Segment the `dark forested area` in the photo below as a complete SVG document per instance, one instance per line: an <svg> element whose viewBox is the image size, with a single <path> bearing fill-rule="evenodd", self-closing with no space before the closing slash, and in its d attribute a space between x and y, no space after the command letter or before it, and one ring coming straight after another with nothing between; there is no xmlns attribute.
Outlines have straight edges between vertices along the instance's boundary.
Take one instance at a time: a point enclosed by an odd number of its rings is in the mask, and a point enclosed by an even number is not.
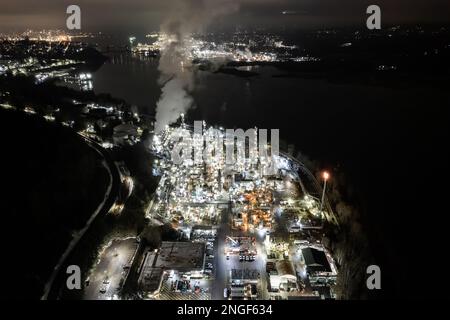
<svg viewBox="0 0 450 320"><path fill-rule="evenodd" d="M84 227L87 220L103 199L109 180L107 171L102 164L100 157L71 130L45 121L41 118L14 111L0 110L0 131L2 139L2 210L3 247L7 249L3 254L2 272L5 280L2 292L10 297L18 299L29 298L40 298L43 286L59 258L76 232Z"/></svg>

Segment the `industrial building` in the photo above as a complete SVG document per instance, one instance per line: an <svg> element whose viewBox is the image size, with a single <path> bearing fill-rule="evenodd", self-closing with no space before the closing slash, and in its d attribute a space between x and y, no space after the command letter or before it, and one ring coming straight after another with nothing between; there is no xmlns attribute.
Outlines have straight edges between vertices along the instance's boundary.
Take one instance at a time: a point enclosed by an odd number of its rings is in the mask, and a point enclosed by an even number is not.
<svg viewBox="0 0 450 320"><path fill-rule="evenodd" d="M153 251L148 251L146 255L143 263L140 269L140 274L138 282L140 290L149 295L154 295L158 294L165 277L170 275L185 279L199 279L203 278L203 274L205 261L205 244L198 242L162 242L160 249Z"/></svg>

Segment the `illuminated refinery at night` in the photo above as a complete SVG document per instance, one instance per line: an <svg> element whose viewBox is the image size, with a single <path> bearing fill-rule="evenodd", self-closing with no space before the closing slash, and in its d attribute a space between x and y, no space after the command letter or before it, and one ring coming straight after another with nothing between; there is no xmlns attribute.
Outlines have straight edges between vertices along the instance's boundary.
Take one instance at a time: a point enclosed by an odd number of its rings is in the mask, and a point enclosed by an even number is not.
<svg viewBox="0 0 450 320"><path fill-rule="evenodd" d="M190 130L183 122L179 127L169 127L154 136L151 148L158 160L154 161L154 172L161 176L156 193L147 211L147 218L157 223L170 223L175 229L180 230L192 244L205 244L205 262L200 270L163 270L158 286L145 286L145 277L141 279L144 285L143 294L150 298L161 299L182 295L191 288L178 289L177 282L199 283L195 290L203 292L202 298L224 299L287 299L299 297L334 298L333 286L336 282L337 270L333 259L323 242L323 227L325 223L338 229L338 223L328 205L322 206L319 183L301 163L285 154L270 157L274 170L273 174L264 175L263 160L250 163L251 153L247 145L248 158L237 158L233 164L228 165L219 157L214 157L211 161L194 164L192 159L187 158L181 164L175 164L170 157L176 137L186 136L179 131ZM203 124L206 135L215 134L220 137L226 136L223 128L209 128ZM201 148L208 137L196 137L195 144ZM306 189L303 179L313 179L312 190ZM324 173L323 179L329 180L329 173ZM153 275L155 271L146 270Z"/></svg>
<svg viewBox="0 0 450 320"><path fill-rule="evenodd" d="M423 261L441 257L446 251L448 223L443 222L447 189L437 182L447 183L448 159L444 154L449 141L450 61L450 1L429 0L419 5L417 0L381 1L371 5L355 1L241 0L90 0L72 4L51 0L3 0L0 11L0 131L3 157L2 224L4 231L3 260L2 299L67 300L146 300L143 307L155 314L179 319L247 316L251 319L270 315L282 320L281 311L289 311L289 317L306 317L305 306L312 305L314 318L327 306L342 305L334 300L430 299L448 297L449 291L439 277L422 277Z"/></svg>

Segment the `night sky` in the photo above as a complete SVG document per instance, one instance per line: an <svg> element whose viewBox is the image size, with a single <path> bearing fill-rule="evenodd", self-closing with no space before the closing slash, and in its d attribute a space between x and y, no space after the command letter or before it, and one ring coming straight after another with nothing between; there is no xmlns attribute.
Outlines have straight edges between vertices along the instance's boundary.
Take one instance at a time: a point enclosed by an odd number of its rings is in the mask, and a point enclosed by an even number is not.
<svg viewBox="0 0 450 320"><path fill-rule="evenodd" d="M215 23L221 27L249 26L280 27L295 27L306 28L352 26L365 25L365 10L369 4L379 4L382 9L382 21L385 25L419 23L445 23L450 22L450 1L444 0L350 0L208 0L209 4L226 2L239 5L239 9L215 19ZM35 29L52 28L64 29L66 16L65 11L69 4L78 4L82 10L82 27L84 31L99 31L122 32L128 31L145 32L158 30L161 22L174 11L178 12L182 11L177 4L180 0L74 0L41 0L37 1L25 0L0 0L0 32L19 31L29 28ZM189 3L195 8L201 9L203 0L183 0L182 2ZM283 15L281 11L289 11L290 14Z"/></svg>

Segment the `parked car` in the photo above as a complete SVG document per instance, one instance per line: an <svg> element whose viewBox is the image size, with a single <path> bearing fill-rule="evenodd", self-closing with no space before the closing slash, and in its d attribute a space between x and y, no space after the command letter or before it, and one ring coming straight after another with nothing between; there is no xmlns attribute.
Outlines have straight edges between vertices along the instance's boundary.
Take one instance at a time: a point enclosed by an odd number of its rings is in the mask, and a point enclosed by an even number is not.
<svg viewBox="0 0 450 320"><path fill-rule="evenodd" d="M99 291L102 294L106 293L109 287L109 282L107 283L103 283Z"/></svg>

